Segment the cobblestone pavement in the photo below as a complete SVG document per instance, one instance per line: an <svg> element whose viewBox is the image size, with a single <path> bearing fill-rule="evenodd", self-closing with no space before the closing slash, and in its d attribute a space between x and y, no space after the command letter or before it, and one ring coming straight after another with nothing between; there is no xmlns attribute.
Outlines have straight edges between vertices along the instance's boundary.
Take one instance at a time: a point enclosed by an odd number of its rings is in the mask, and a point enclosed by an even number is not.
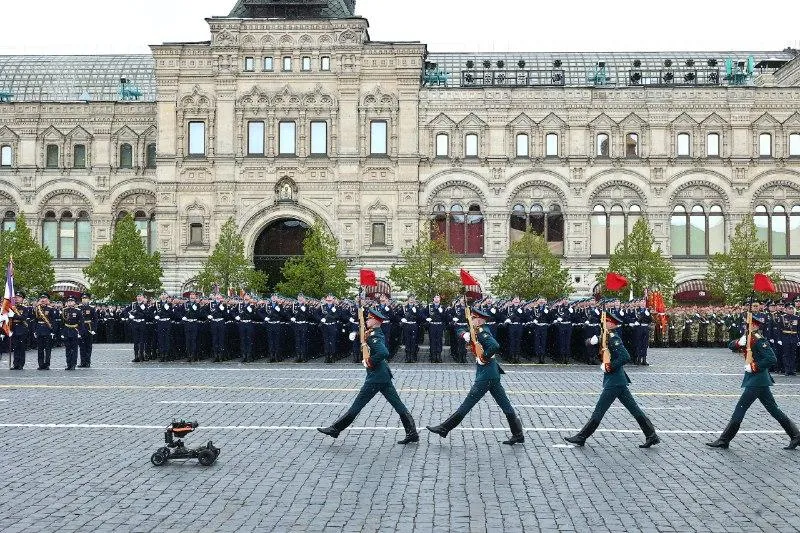
<svg viewBox="0 0 800 533"><path fill-rule="evenodd" d="M508 434L507 421L488 395L446 440L422 430L420 443L403 447L394 443L402 434L400 421L387 402L378 396L337 441L321 435L313 428L331 423L349 404L363 380L363 368L350 364L187 364L129 363L132 353L128 346L96 346L93 368L63 372L63 350L54 351L52 372L35 371L35 353L29 352L26 371L0 370L0 531L396 531L578 531L800 531L800 453L782 450L789 438L759 404L753 406L729 451L714 450L702 445L722 431L738 397L742 371L741 359L725 350L652 350L650 368L631 367L632 391L651 416L663 443L646 451L636 447L644 438L631 416L616 403L585 448L568 447L562 439L584 425L602 385L597 366L506 365L505 386L525 425L526 444L509 448L500 443ZM392 364L398 390L420 426L441 421L458 406L472 382L474 369L466 365L396 364ZM193 461L154 467L148 457L163 441L163 428L174 418L198 419L201 427L186 439L191 446L211 440L222 449L218 462L207 468ZM788 415L800 423L800 378L776 377L775 397Z"/></svg>

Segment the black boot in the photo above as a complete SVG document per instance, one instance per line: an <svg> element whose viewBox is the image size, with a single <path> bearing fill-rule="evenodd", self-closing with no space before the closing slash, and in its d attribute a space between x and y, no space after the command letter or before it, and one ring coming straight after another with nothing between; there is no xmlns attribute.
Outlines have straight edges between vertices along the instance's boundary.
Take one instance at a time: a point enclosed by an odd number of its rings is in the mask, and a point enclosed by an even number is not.
<svg viewBox="0 0 800 533"><path fill-rule="evenodd" d="M513 445L519 443L524 443L524 435L523 430L522 423L519 417L515 414L511 415L507 415L507 419L509 423L512 435L511 439L503 441L503 444L509 445Z"/></svg>
<svg viewBox="0 0 800 533"><path fill-rule="evenodd" d="M405 413L400 415L401 421L405 430L406 435L404 439L398 441L398 444L406 444L419 441L419 437L414 420L410 413Z"/></svg>
<svg viewBox="0 0 800 533"><path fill-rule="evenodd" d="M428 430L439 435L440 437L445 438L451 430L457 426L463 419L463 416L456 412L438 426L425 426Z"/></svg>
<svg viewBox="0 0 800 533"><path fill-rule="evenodd" d="M571 437L565 437L564 440L570 443L580 446L584 446L585 442L594 432L599 426L599 421L592 419L590 419L586 424L579 432L579 433Z"/></svg>
<svg viewBox="0 0 800 533"><path fill-rule="evenodd" d="M797 427L792 421L787 418L785 422L781 422L782 426L791 439L789 445L783 448L789 450L793 450L797 448L800 444L800 431Z"/></svg>
<svg viewBox="0 0 800 533"><path fill-rule="evenodd" d="M337 420L330 426L325 428L317 428L318 431L334 438L338 438L339 434L351 424L356 417L347 413L341 417Z"/></svg>
<svg viewBox="0 0 800 533"><path fill-rule="evenodd" d="M722 433L718 439L705 445L712 447L717 448L727 449L729 447L729 443L734 437L737 433L740 427L740 423L730 422L729 423Z"/></svg>
<svg viewBox="0 0 800 533"><path fill-rule="evenodd" d="M644 416L636 419L646 438L646 442L638 447L643 448L648 448L652 446L660 443L660 439L656 433L655 429L648 417Z"/></svg>

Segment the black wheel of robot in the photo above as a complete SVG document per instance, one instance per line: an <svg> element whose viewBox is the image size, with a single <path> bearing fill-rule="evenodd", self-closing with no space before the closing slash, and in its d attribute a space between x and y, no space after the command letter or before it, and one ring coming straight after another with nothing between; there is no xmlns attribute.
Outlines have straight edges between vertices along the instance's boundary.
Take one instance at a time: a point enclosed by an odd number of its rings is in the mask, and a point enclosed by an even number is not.
<svg viewBox="0 0 800 533"><path fill-rule="evenodd" d="M204 449L199 452L198 457L199 463L204 466L210 466L215 462L216 458L214 452L208 449Z"/></svg>

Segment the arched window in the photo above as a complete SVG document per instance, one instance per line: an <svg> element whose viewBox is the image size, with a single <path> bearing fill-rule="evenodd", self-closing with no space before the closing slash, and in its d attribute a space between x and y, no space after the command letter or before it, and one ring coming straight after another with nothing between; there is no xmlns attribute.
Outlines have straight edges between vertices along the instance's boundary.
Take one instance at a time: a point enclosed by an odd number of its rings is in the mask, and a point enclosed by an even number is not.
<svg viewBox="0 0 800 533"><path fill-rule="evenodd" d="M550 206L547 215L547 223L545 229L545 238L551 251L557 255L563 255L564 247L564 219L560 205L554 204Z"/></svg>
<svg viewBox="0 0 800 533"><path fill-rule="evenodd" d="M555 133L547 133L545 140L545 157L556 157L559 155L558 142L558 135Z"/></svg>
<svg viewBox="0 0 800 533"><path fill-rule="evenodd" d="M148 253L152 253L155 249L155 230L156 228L153 216L149 216L143 211L137 211L134 215L134 221L138 231L139 231L143 244Z"/></svg>
<svg viewBox="0 0 800 533"><path fill-rule="evenodd" d="M594 206L590 220L591 240L591 255L598 256L607 256L613 253L618 245L628 236L636 221L642 217L641 207L635 203L626 210L621 204L613 204L608 212L603 205L598 204Z"/></svg>
<svg viewBox="0 0 800 533"><path fill-rule="evenodd" d="M449 135L445 133L440 133L436 135L436 157L447 157L449 154Z"/></svg>
<svg viewBox="0 0 800 533"><path fill-rule="evenodd" d="M533 232L539 235L544 235L545 229L545 215L543 206L540 204L533 204L530 211L529 226Z"/></svg>
<svg viewBox="0 0 800 533"><path fill-rule="evenodd" d="M753 217L756 228L756 235L758 239L769 244L769 213L766 206L762 205L758 205L755 209L754 217Z"/></svg>
<svg viewBox="0 0 800 533"><path fill-rule="evenodd" d="M672 255L677 257L688 256L707 256L719 252L724 252L725 246L725 228L723 211L719 205L714 205L707 211L702 205L694 205L688 213L683 205L678 205L673 210L671 221L671 245Z"/></svg>
<svg viewBox="0 0 800 533"><path fill-rule="evenodd" d="M800 133L791 133L789 136L789 157L796 157L800 156Z"/></svg>
<svg viewBox="0 0 800 533"><path fill-rule="evenodd" d="M784 206L775 206L772 214L771 221L770 242L772 255L777 256L783 256L787 255L788 236L787 232L788 226L788 217Z"/></svg>
<svg viewBox="0 0 800 533"><path fill-rule="evenodd" d="M771 134L767 133L762 133L759 137L759 157L772 157L772 138Z"/></svg>
<svg viewBox="0 0 800 533"><path fill-rule="evenodd" d="M679 133L677 137L677 156L682 157L687 157L691 155L690 144L691 139L690 134L686 133Z"/></svg>
<svg viewBox="0 0 800 533"><path fill-rule="evenodd" d="M156 143L151 143L147 145L146 162L146 169L156 169L156 156L157 158Z"/></svg>
<svg viewBox="0 0 800 533"><path fill-rule="evenodd" d="M783 205L774 206L771 212L765 205L757 205L753 217L756 227L758 239L767 243L771 256L782 257L800 255L800 206L794 205L789 213Z"/></svg>
<svg viewBox="0 0 800 533"><path fill-rule="evenodd" d="M452 204L448 212L443 204L437 204L434 208L431 218L431 237L434 238L440 235L445 239L452 253L460 255L483 255L484 249L484 217L478 204L470 204L467 210L460 204Z"/></svg>
<svg viewBox="0 0 800 533"><path fill-rule="evenodd" d="M527 230L527 218L526 207L521 204L517 204L512 208L512 212L510 220L510 229L511 243L521 238L523 233Z"/></svg>
<svg viewBox="0 0 800 533"><path fill-rule="evenodd" d="M595 255L600 256L608 254L607 237L607 217L605 207L601 205L595 205L593 209L590 221L591 231L591 255Z"/></svg>
<svg viewBox="0 0 800 533"><path fill-rule="evenodd" d="M625 151L626 157L630 157L634 158L639 156L638 134L634 133L627 133L625 141Z"/></svg>
<svg viewBox="0 0 800 533"><path fill-rule="evenodd" d="M609 135L605 133L599 133L596 137L596 157L610 157Z"/></svg>
<svg viewBox="0 0 800 533"><path fill-rule="evenodd" d="M124 143L120 145L119 160L119 168L126 169L132 168L133 158L132 150L132 146L128 143Z"/></svg>
<svg viewBox="0 0 800 533"><path fill-rule="evenodd" d="M625 228L625 215L623 207L620 204L616 204L611 207L609 218L609 243L608 254L613 253L619 243L623 241L626 233Z"/></svg>
<svg viewBox="0 0 800 533"><path fill-rule="evenodd" d="M14 231L16 227L16 216L14 212L10 210L5 212L3 218L0 222L0 231Z"/></svg>
<svg viewBox="0 0 800 533"><path fill-rule="evenodd" d="M91 254L91 226L88 212L80 211L76 216L68 210L61 213L60 218L57 218L55 212L51 211L46 212L42 227L42 243L56 259L89 259Z"/></svg>
<svg viewBox="0 0 800 533"><path fill-rule="evenodd" d="M516 157L529 157L529 135L524 133L520 133L516 135Z"/></svg>

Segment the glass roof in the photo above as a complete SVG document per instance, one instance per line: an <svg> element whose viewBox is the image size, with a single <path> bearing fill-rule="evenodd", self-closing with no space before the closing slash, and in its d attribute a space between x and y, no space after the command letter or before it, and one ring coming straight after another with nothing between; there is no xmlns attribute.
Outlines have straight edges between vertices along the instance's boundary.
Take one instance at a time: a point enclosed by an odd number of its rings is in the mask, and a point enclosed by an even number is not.
<svg viewBox="0 0 800 533"><path fill-rule="evenodd" d="M621 86L632 85L629 78L633 70L642 71L638 85L652 85L662 83L664 75L668 69L664 64L664 60L671 60L675 80L683 81L683 77L691 70L696 76L688 79L702 83L708 80L708 71L719 69L718 85L729 85L725 77L725 59L731 59L735 65L746 61L752 55L755 65L767 61L771 64L782 64L794 58L792 52L776 51L709 51L685 52L598 52L498 53L428 53L427 61L436 64L440 75L438 81L445 87L470 86L469 81L478 80L477 85L525 85L509 81L523 70L528 72L529 85L548 85L591 86L600 85ZM555 60L560 60L564 80L560 83L550 83ZM603 83L596 83L599 62L605 63L605 79ZM497 76L493 77L489 71L496 71L506 69L505 83L497 83ZM717 66L709 67L708 59L716 60ZM637 69L633 67L634 60L639 60L641 64ZM475 62L471 70L467 65L468 59ZM471 77L467 75L470 70L480 71ZM687 66L686 60L693 60L695 65ZM485 61L491 62L488 69L483 66ZM497 61L503 61L503 67L498 68ZM523 67L519 67L520 60L525 62ZM760 72L756 68L755 75Z"/></svg>
<svg viewBox="0 0 800 533"><path fill-rule="evenodd" d="M0 55L0 93L12 93L11 101L45 102L96 101L120 101L121 77L128 80L127 88L136 87L142 92L139 101L155 102L156 90L153 56L149 55L58 55L46 56L24 55Z"/></svg>

